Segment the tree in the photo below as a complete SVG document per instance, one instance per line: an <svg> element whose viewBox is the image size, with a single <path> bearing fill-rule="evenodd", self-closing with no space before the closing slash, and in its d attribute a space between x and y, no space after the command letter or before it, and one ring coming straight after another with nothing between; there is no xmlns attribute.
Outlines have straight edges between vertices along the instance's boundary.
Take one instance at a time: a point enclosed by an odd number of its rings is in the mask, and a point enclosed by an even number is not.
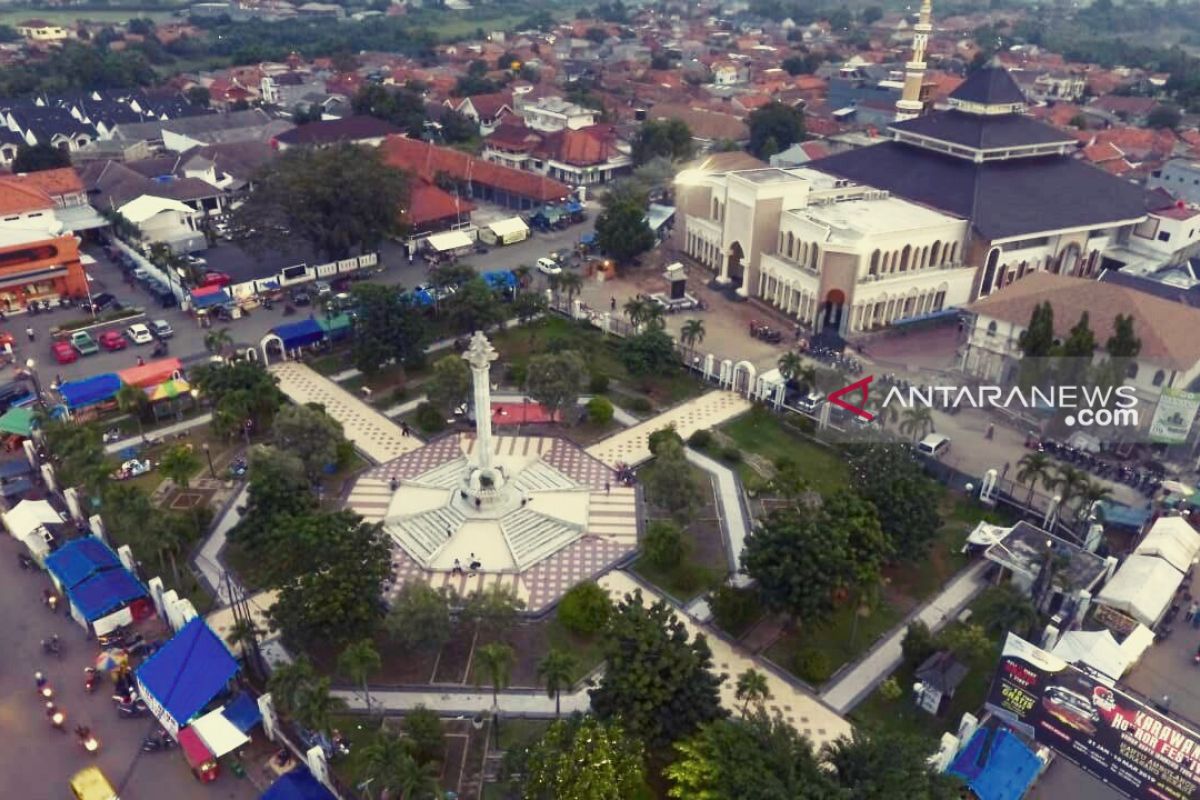
<svg viewBox="0 0 1200 800"><path fill-rule="evenodd" d="M1182 117L1180 109L1176 106L1168 104L1160 104L1151 110L1146 121L1147 126L1154 129L1169 129L1173 130L1179 127Z"/></svg>
<svg viewBox="0 0 1200 800"><path fill-rule="evenodd" d="M234 341L228 327L223 327L207 332L204 337L205 350L227 360L232 353L234 346Z"/></svg>
<svg viewBox="0 0 1200 800"><path fill-rule="evenodd" d="M303 239L322 256L332 261L349 257L355 249L363 254L375 248L390 234L397 230L398 211L408 200L408 186L404 173L386 166L378 149L348 144L320 148L291 148L260 169L253 179L255 190L231 215L231 230L248 235L251 230L258 232L253 241L265 247L286 248L290 240Z"/></svg>
<svg viewBox="0 0 1200 800"><path fill-rule="evenodd" d="M827 19L831 28L836 31L843 31L848 30L852 22L852 15L849 9L842 7L838 7L829 13Z"/></svg>
<svg viewBox="0 0 1200 800"><path fill-rule="evenodd" d="M816 379L816 371L814 367L806 363L800 353L793 351L788 351L779 358L777 365L781 375L790 383L801 389L814 386Z"/></svg>
<svg viewBox="0 0 1200 800"><path fill-rule="evenodd" d="M117 404L120 411L132 417L137 424L140 438L145 439L142 417L149 404L146 395L142 389L136 386L124 384L116 395Z"/></svg>
<svg viewBox="0 0 1200 800"><path fill-rule="evenodd" d="M420 764L409 750L409 745L402 739L384 728L364 746L362 754L363 774L381 792L387 791L391 796L415 800L425 800L436 797L440 791L436 777L436 770L432 764Z"/></svg>
<svg viewBox="0 0 1200 800"><path fill-rule="evenodd" d="M918 441L934 431L934 422L931 411L927 406L919 405L905 409L903 413L899 428L901 434L911 437L913 441Z"/></svg>
<svg viewBox="0 0 1200 800"><path fill-rule="evenodd" d="M1031 314L1030 325L1018 336L1018 343L1025 358L1044 358L1051 355L1054 345L1053 308L1047 300L1034 308Z"/></svg>
<svg viewBox="0 0 1200 800"><path fill-rule="evenodd" d="M749 151L760 159L766 160L772 153L768 152L768 143L772 144L775 153L784 150L793 144L805 140L805 129L803 112L799 109L777 101L773 101L752 112L747 119L750 135Z"/></svg>
<svg viewBox="0 0 1200 800"><path fill-rule="evenodd" d="M1088 483L1090 479L1086 472L1066 464L1059 464L1056 469L1052 484L1060 499L1060 508L1066 509Z"/></svg>
<svg viewBox="0 0 1200 800"><path fill-rule="evenodd" d="M265 632L258 628L251 619L240 618L233 621L225 637L225 641L236 654L239 648L243 660L254 675L262 676L259 646L259 637Z"/></svg>
<svg viewBox="0 0 1200 800"><path fill-rule="evenodd" d="M907 626L901 645L905 664L911 669L915 669L939 649L938 641L925 623L919 620L915 620Z"/></svg>
<svg viewBox="0 0 1200 800"><path fill-rule="evenodd" d="M687 629L665 602L659 601L646 608L640 590L626 596L617 606L606 627L603 645L606 668L599 687L590 691L593 711L602 721L620 718L632 734L653 751L660 751L672 743L690 735L701 725L726 715L719 702L719 688L726 676L712 673L712 654L703 633L689 641Z"/></svg>
<svg viewBox="0 0 1200 800"><path fill-rule="evenodd" d="M159 470L177 486L182 489L188 489L191 477L201 468L201 461L189 445L181 444L173 447L164 454L159 465Z"/></svg>
<svg viewBox="0 0 1200 800"><path fill-rule="evenodd" d="M459 290L446 302L447 312L456 330L467 333L479 330L485 331L503 322L506 316L505 308L487 283L480 276L475 276L460 286Z"/></svg>
<svg viewBox="0 0 1200 800"><path fill-rule="evenodd" d="M276 378L256 362L238 361L230 363L207 363L190 370L191 382L213 409L212 428L217 434L228 436L237 435L246 431L245 425L248 421L253 430L264 430L269 428L275 414L282 405L284 398L278 387Z"/></svg>
<svg viewBox="0 0 1200 800"><path fill-rule="evenodd" d="M410 581L403 583L392 599L386 621L387 632L406 648L423 648L432 650L439 648L449 640L452 632L452 624L449 595L445 587L435 589L423 581Z"/></svg>
<svg viewBox="0 0 1200 800"><path fill-rule="evenodd" d="M640 295L637 295L627 300L623 305L622 309L635 330L639 330L647 321L649 317L649 309L653 302Z"/></svg>
<svg viewBox="0 0 1200 800"><path fill-rule="evenodd" d="M310 481L316 479L331 466L336 466L346 441L341 423L322 411L308 406L290 405L280 410L274 420L271 431L271 442L277 449L293 454L303 462L306 475Z"/></svg>
<svg viewBox="0 0 1200 800"><path fill-rule="evenodd" d="M586 409L589 421L596 425L606 425L613 420L615 410L611 401L606 397L602 395L596 395L589 400L586 405Z"/></svg>
<svg viewBox="0 0 1200 800"><path fill-rule="evenodd" d="M748 537L741 561L743 569L758 582L762 598L768 608L784 612L809 624L818 624L835 611L839 600L853 589L878 582L880 569L890 548L871 505L845 489L827 497L818 509L803 505L774 509Z"/></svg>
<svg viewBox="0 0 1200 800"><path fill-rule="evenodd" d="M298 722L310 730L326 734L332 729L332 715L346 706L342 699L333 697L330 692L331 681L329 677L320 677L312 680L301 687L293 715Z"/></svg>
<svg viewBox="0 0 1200 800"><path fill-rule="evenodd" d="M703 342L706 334L706 332L703 320L697 319L688 319L682 326L680 332L680 341L690 352L694 352L696 345Z"/></svg>
<svg viewBox="0 0 1200 800"><path fill-rule="evenodd" d="M308 516L315 509L316 501L309 488L302 461L295 455L265 446L256 446L250 450L248 468L249 479L248 499L244 513L229 534L230 541L236 543L255 566L257 576L266 583L283 583L299 573L302 568L291 540L291 520Z"/></svg>
<svg viewBox="0 0 1200 800"><path fill-rule="evenodd" d="M495 635L506 633L516 622L519 614L525 607L525 602L517 596L515 589L496 583L485 589L473 591L467 599L462 612L464 618L475 623L477 631L486 630Z"/></svg>
<svg viewBox="0 0 1200 800"><path fill-rule="evenodd" d="M281 713L290 714L296 710L304 687L317 677L312 664L306 656L302 655L291 663L279 665L272 672L267 684L275 705Z"/></svg>
<svg viewBox="0 0 1200 800"><path fill-rule="evenodd" d="M779 716L771 717L760 711L742 719L722 719L703 726L695 735L674 745L678 756L663 772L669 783L668 796L682 800L701 798L708 800L742 800L746 798L781 800L829 800L840 796L831 779L819 765L809 741Z"/></svg>
<svg viewBox="0 0 1200 800"><path fill-rule="evenodd" d="M605 723L589 715L552 723L546 733L523 754L521 772L524 776L523 800L625 800L639 796L644 784L644 755L641 745L616 721Z"/></svg>
<svg viewBox="0 0 1200 800"><path fill-rule="evenodd" d="M285 639L304 646L315 642L330 643L335 646L373 635L384 615L380 600L385 581L392 576L391 539L376 525L364 524L359 516L346 511L291 518L289 527L290 557L299 571L291 579L276 583L280 594L270 613L273 625L281 629Z"/></svg>
<svg viewBox="0 0 1200 800"><path fill-rule="evenodd" d="M1132 359L1139 355L1143 342L1134 334L1134 320L1132 314L1127 315L1117 314L1114 319L1113 328L1113 335L1105 342L1105 350L1111 359Z"/></svg>
<svg viewBox="0 0 1200 800"><path fill-rule="evenodd" d="M605 200L605 209L597 216L595 227L597 242L601 250L621 263L625 263L654 246L655 237L646 220L647 198L644 192L611 192Z"/></svg>
<svg viewBox="0 0 1200 800"><path fill-rule="evenodd" d="M910 448L903 446L861 447L850 454L850 464L858 493L874 505L882 530L888 541L888 551L898 559L914 562L924 557L936 537L941 524L938 509L941 492L940 487L923 473L920 465Z"/></svg>
<svg viewBox="0 0 1200 800"><path fill-rule="evenodd" d="M563 650L551 649L538 665L537 670L538 677L542 680L546 688L548 696L554 698L556 707L555 714L556 718L560 716L560 698L562 689L570 686L576 663L574 656Z"/></svg>
<svg viewBox="0 0 1200 800"><path fill-rule="evenodd" d="M586 636L594 634L604 628L613 610L613 605L606 592L594 582L586 581L574 586L566 592L559 604L556 612L558 621L571 632Z"/></svg>
<svg viewBox="0 0 1200 800"><path fill-rule="evenodd" d="M635 165L642 165L654 158L661 157L676 161L691 159L694 152L692 133L684 121L677 119L645 120L635 135L631 144L633 158Z"/></svg>
<svg viewBox="0 0 1200 800"><path fill-rule="evenodd" d="M362 639L347 645L339 655L337 665L339 671L362 688L368 713L371 709L371 699L369 691L368 680L371 675L379 671L382 667L382 660L371 639Z"/></svg>
<svg viewBox="0 0 1200 800"><path fill-rule="evenodd" d="M190 88L185 92L185 96L189 103L195 106L205 108L209 107L211 101L211 97L209 89L203 86L197 85Z"/></svg>
<svg viewBox="0 0 1200 800"><path fill-rule="evenodd" d="M583 283L582 277L578 273L570 271L565 271L557 275L551 277L552 288L555 292L565 295L567 304L570 305L576 295L581 291Z"/></svg>
<svg viewBox="0 0 1200 800"><path fill-rule="evenodd" d="M477 660L482 670L487 676L492 688L493 698L493 707L498 709L498 693L507 687L515 654L511 646L500 642L493 642L479 648L476 653Z"/></svg>
<svg viewBox="0 0 1200 800"><path fill-rule="evenodd" d="M648 561L654 566L663 570L672 570L681 563L686 553L686 543L678 526L667 520L654 520L648 525L643 544L643 551Z"/></svg>
<svg viewBox="0 0 1200 800"><path fill-rule="evenodd" d="M528 363L526 383L528 395L535 401L542 405L552 417L575 406L585 370L583 360L578 353L570 351L532 356Z"/></svg>
<svg viewBox="0 0 1200 800"><path fill-rule="evenodd" d="M429 401L444 413L451 413L470 399L472 381L470 369L465 360L458 355L446 355L432 365L432 374L426 390ZM491 413L486 411L476 413Z"/></svg>
<svg viewBox="0 0 1200 800"><path fill-rule="evenodd" d="M180 515L172 514L157 514L151 519L141 521L149 545L158 553L160 564L165 567L169 562L176 586L181 585L177 563L177 558L189 542L194 531L188 518Z"/></svg>
<svg viewBox="0 0 1200 800"><path fill-rule="evenodd" d="M743 703L741 715L746 716L748 708L753 703L761 711L764 703L771 698L766 675L754 669L750 668L738 676L737 680L735 697Z"/></svg>
<svg viewBox="0 0 1200 800"><path fill-rule="evenodd" d="M649 502L667 511L680 523L688 522L692 512L701 500L700 490L686 457L682 443L677 441L666 441L658 448L653 462L642 471L641 477ZM682 541L676 549L677 556L682 557ZM660 555L666 555L667 551L660 551ZM663 531L664 536L670 536Z"/></svg>
<svg viewBox="0 0 1200 800"><path fill-rule="evenodd" d="M416 760L423 765L442 760L445 750L444 732L441 720L435 711L420 704L404 715L403 730L414 748Z"/></svg>
<svg viewBox="0 0 1200 800"><path fill-rule="evenodd" d="M69 154L47 143L32 145L21 145L17 148L17 152L11 167L14 173L28 173L70 167L71 163Z"/></svg>
<svg viewBox="0 0 1200 800"><path fill-rule="evenodd" d="M934 750L932 741L911 734L889 732L884 729L869 733L862 727L854 729L850 738L842 737L822 749L821 758L831 769L836 781L844 789L846 800L890 800L897 797L916 798L923 800L958 800L960 783L952 777L935 772L927 760Z"/></svg>
<svg viewBox="0 0 1200 800"><path fill-rule="evenodd" d="M1038 616L1027 594L1010 583L987 588L975 603L975 618L985 625L986 629L990 634L1003 636L1006 632L1012 632L1026 638L1034 629L1038 621Z"/></svg>
<svg viewBox="0 0 1200 800"><path fill-rule="evenodd" d="M883 18L883 11L881 7L872 5L864 8L860 15L860 19L864 25L871 25Z"/></svg>
<svg viewBox="0 0 1200 800"><path fill-rule="evenodd" d="M674 342L666 332L658 328L651 328L640 333L622 340L618 347L618 353L624 366L633 375L641 376L669 374L677 364Z"/></svg>
<svg viewBox="0 0 1200 800"><path fill-rule="evenodd" d="M1082 520L1087 517L1096 503L1108 499L1112 493L1111 489L1099 482L1088 479L1080 489L1077 495L1077 519Z"/></svg>
<svg viewBox="0 0 1200 800"><path fill-rule="evenodd" d="M448 144L460 144L474 141L479 135L479 129L477 123L469 117L452 109L444 110L438 119L442 139Z"/></svg>
<svg viewBox="0 0 1200 800"><path fill-rule="evenodd" d="M547 301L543 294L528 292L520 292L515 298L513 304L513 312L521 324L528 326L536 318L547 311ZM536 333L531 326L531 337Z"/></svg>
<svg viewBox="0 0 1200 800"><path fill-rule="evenodd" d="M1029 494L1026 502L1026 506L1032 506L1033 495L1039 480L1045 489L1053 489L1053 463L1046 453L1035 452L1024 455L1019 461L1016 476L1018 482L1029 486Z"/></svg>
<svg viewBox="0 0 1200 800"><path fill-rule="evenodd" d="M424 356L424 346L427 336L427 326L417 309L403 302L400 294L394 287L368 283L361 283L352 287L351 292L357 311L351 357L355 367L369 375L376 374L386 363L413 364L420 363Z"/></svg>
<svg viewBox="0 0 1200 800"><path fill-rule="evenodd" d="M419 138L424 133L425 123L428 119L422 92L410 85L399 88L392 88L369 82L360 87L351 101L352 108L355 114L372 116L392 123L402 128L411 138Z"/></svg>

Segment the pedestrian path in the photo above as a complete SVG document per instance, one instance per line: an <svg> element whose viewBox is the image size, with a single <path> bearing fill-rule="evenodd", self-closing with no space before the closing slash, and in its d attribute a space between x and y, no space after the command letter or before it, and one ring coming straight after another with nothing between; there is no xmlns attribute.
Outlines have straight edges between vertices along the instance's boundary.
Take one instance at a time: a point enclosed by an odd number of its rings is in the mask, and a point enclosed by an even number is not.
<svg viewBox="0 0 1200 800"><path fill-rule="evenodd" d="M985 575L989 562L981 560L960 573L941 593L917 609L898 625L858 663L827 687L821 694L821 698L840 713L848 713L897 668L903 660L902 643L909 624L915 621L922 622L934 633L952 621L988 585Z"/></svg>
<svg viewBox="0 0 1200 800"><path fill-rule="evenodd" d="M726 552L731 571L737 573L740 567L740 557L745 546L746 539L750 532L750 522L744 506L739 482L732 470L707 456L688 447L684 452L688 461L711 475L715 482L717 498L721 515L722 528L726 536Z"/></svg>
<svg viewBox="0 0 1200 800"><path fill-rule="evenodd" d="M494 706L492 692L446 687L429 687L424 689L374 690L370 692L371 708L377 711L408 711L419 705L435 711L444 716L453 715L471 716L488 711ZM541 690L504 690L497 695L501 716L530 717L554 717L556 701ZM565 716L575 712L585 713L590 707L590 696L586 687L569 694L565 692L561 695L561 711ZM351 710L367 710L366 700L361 690L332 690L331 695L345 701Z"/></svg>
<svg viewBox="0 0 1200 800"><path fill-rule="evenodd" d="M851 733L851 724L835 711L801 688L785 680L782 676L750 654L744 653L707 626L699 623L676 608L676 614L685 626L689 635L704 634L712 651L714 670L728 676L719 689L722 706L736 714L741 712L742 704L736 697L737 676L752 668L766 676L770 697L764 704L767 712L772 715L777 713L794 728L808 738L816 749ZM619 602L625 595L641 589L643 603L650 604L664 598L655 591L635 580L627 573L615 569L599 579L598 584L607 591L614 602Z"/></svg>
<svg viewBox="0 0 1200 800"><path fill-rule="evenodd" d="M216 595L220 606L224 606L232 602L229 593L231 582L239 597L245 593L230 573L226 572L219 559L220 554L226 544L228 533L241 519L239 508L244 507L248 499L249 486L248 482L237 494L227 506L224 513L219 516L194 560L195 565Z"/></svg>
<svg viewBox="0 0 1200 800"><path fill-rule="evenodd" d="M129 447L139 447L147 442L151 442L207 424L211 421L212 417L211 413L204 413L193 418L152 430L147 432L145 441L139 436L130 437L116 442L110 443L105 446L105 452L111 454L118 453Z"/></svg>
<svg viewBox="0 0 1200 800"><path fill-rule="evenodd" d="M693 399L607 438L587 449L588 454L613 468L620 464L635 466L649 459L651 455L648 442L651 433L672 425L685 440L695 431L714 427L750 409L751 403L745 398L731 391L715 390Z"/></svg>
<svg viewBox="0 0 1200 800"><path fill-rule="evenodd" d="M376 463L383 463L420 447L423 443L417 437L404 434L399 426L379 411L326 377L321 375L306 365L296 362L283 362L269 366L270 372L278 378L280 390L296 405L315 403L322 405L328 414L343 425L345 436L367 457Z"/></svg>

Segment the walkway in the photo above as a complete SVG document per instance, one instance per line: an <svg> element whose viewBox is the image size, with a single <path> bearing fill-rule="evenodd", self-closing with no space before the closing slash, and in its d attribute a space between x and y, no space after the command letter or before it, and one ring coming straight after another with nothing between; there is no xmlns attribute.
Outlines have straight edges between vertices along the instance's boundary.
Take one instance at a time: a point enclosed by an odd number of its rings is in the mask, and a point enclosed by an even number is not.
<svg viewBox="0 0 1200 800"><path fill-rule="evenodd" d="M226 572L219 559L220 554L226 543L228 533L241 519L239 508L244 507L248 499L249 486L248 481L225 508L224 513L219 515L194 560L194 564L217 597L218 605L225 606L231 602L226 581L233 582L239 589L238 595L244 594L232 574Z"/></svg>
<svg viewBox="0 0 1200 800"><path fill-rule="evenodd" d="M372 690L370 694L372 710L407 711L419 705L438 712L441 716L460 715L469 716L489 710L494 703L491 691L460 690L456 688L429 687L425 689ZM498 694L502 721L504 716L514 717L553 717L555 713L555 701L542 690L505 690ZM590 707L590 695L585 687L571 694L563 693L561 697L561 712L566 715L576 712L586 712ZM363 692L351 690L333 690L330 695L343 699L351 710L367 710Z"/></svg>
<svg viewBox="0 0 1200 800"><path fill-rule="evenodd" d="M708 393L675 407L637 425L615 434L587 449L588 454L614 468L619 464L634 466L651 458L648 442L650 434L665 427L674 426L679 435L686 440L695 431L714 427L750 409L752 403L734 392L718 390Z"/></svg>
<svg viewBox="0 0 1200 800"><path fill-rule="evenodd" d="M105 452L111 454L116 454L129 447L140 447L145 444L155 442L175 434L184 432L193 428L208 424L212 418L212 414L207 412L190 419L175 423L148 431L145 440L138 436L134 436L105 445Z"/></svg>
<svg viewBox="0 0 1200 800"><path fill-rule="evenodd" d="M712 651L714 670L729 676L721 685L720 696L722 706L737 714L743 705L735 697L737 676L749 669L753 668L766 675L770 696L765 706L769 714L778 713L799 732L805 735L816 749L843 736L850 736L851 724L818 699L788 681L754 657L742 652L707 626L699 624L676 607L676 614L684 624L690 637L703 632ZM636 589L641 589L643 602L652 603L663 598L657 593L635 580L623 571L614 570L597 581L616 603Z"/></svg>
<svg viewBox="0 0 1200 800"><path fill-rule="evenodd" d="M990 562L981 560L964 570L938 595L912 613L853 667L827 687L821 694L822 700L841 713L848 713L897 668L903 660L902 643L909 624L914 621L921 621L934 633L954 619L987 585L984 575Z"/></svg>
<svg viewBox="0 0 1200 800"><path fill-rule="evenodd" d="M722 520L722 529L726 537L726 550L730 569L736 574L740 568L740 557L745 546L746 539L750 532L750 522L743 503L740 482L732 470L707 456L690 448L685 448L685 455L688 461L708 473L714 479L718 503ZM735 580L740 576L735 575Z"/></svg>
<svg viewBox="0 0 1200 800"><path fill-rule="evenodd" d="M343 425L345 436L367 457L376 463L383 463L420 447L423 442L414 436L404 436L400 428L383 414L332 381L303 364L295 362L284 362L269 366L270 372L278 378L281 391L295 404L320 403L328 414Z"/></svg>

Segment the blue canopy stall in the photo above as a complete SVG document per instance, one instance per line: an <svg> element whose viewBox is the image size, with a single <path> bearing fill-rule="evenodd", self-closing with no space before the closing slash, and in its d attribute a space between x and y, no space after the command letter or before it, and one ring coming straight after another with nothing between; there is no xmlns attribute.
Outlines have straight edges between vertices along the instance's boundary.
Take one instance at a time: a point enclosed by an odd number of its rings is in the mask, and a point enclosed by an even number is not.
<svg viewBox="0 0 1200 800"><path fill-rule="evenodd" d="M81 380L62 383L58 390L69 408L73 410L96 404L115 397L122 385L121 381L118 375L114 373L106 373Z"/></svg>
<svg viewBox="0 0 1200 800"><path fill-rule="evenodd" d="M169 641L136 670L136 679L141 693L154 716L174 736L225 689L228 682L238 671L237 661L224 643L200 617L192 619Z"/></svg>
<svg viewBox="0 0 1200 800"><path fill-rule="evenodd" d="M92 623L139 600L147 597L147 592L140 582L123 567L98 572L74 586L66 589L65 593L71 605L87 623ZM140 618L143 614L133 614L134 618Z"/></svg>
<svg viewBox="0 0 1200 800"><path fill-rule="evenodd" d="M489 286L494 291L498 291L510 289L514 289L517 284L516 276L510 270L496 270L483 273L481 277Z"/></svg>
<svg viewBox="0 0 1200 800"><path fill-rule="evenodd" d="M99 572L123 567L115 552L102 541L92 535L69 541L52 554L47 557L45 567L60 585L68 589L78 585Z"/></svg>
<svg viewBox="0 0 1200 800"><path fill-rule="evenodd" d="M314 318L310 318L296 322L282 325L272 328L272 333L280 339L286 351L313 344L322 340L325 334L319 323Z"/></svg>
<svg viewBox="0 0 1200 800"><path fill-rule="evenodd" d="M967 744L957 755L948 772L961 777L980 800L1020 800L1041 771L1042 765L1035 752L1018 737L1006 728L983 727L976 730Z"/></svg>
<svg viewBox="0 0 1200 800"><path fill-rule="evenodd" d="M335 796L324 786L304 767L299 767L286 773L280 778L260 796L260 800L335 800Z"/></svg>
<svg viewBox="0 0 1200 800"><path fill-rule="evenodd" d="M232 301L231 296L227 290L223 288L219 288L214 290L208 290L212 287L206 287L192 291L191 300L193 305L196 309L201 310L210 308L228 303Z"/></svg>
<svg viewBox="0 0 1200 800"><path fill-rule="evenodd" d="M31 474L35 471L33 467L26 458L19 458L0 463L0 481L9 480L19 477Z"/></svg>
<svg viewBox="0 0 1200 800"><path fill-rule="evenodd" d="M243 692L224 708L223 715L240 731L247 733L262 721L261 712L254 698L246 692Z"/></svg>

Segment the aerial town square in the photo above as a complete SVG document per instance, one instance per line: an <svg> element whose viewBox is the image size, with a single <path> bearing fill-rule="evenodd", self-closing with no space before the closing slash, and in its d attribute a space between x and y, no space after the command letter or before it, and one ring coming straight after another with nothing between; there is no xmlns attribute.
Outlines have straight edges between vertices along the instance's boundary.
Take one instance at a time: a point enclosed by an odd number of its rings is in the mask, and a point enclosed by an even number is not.
<svg viewBox="0 0 1200 800"><path fill-rule="evenodd" d="M0 800L1200 800L1200 6L1193 2L990 0L883 2L571 0L10 0L0 5L0 484L0 631Z"/></svg>

